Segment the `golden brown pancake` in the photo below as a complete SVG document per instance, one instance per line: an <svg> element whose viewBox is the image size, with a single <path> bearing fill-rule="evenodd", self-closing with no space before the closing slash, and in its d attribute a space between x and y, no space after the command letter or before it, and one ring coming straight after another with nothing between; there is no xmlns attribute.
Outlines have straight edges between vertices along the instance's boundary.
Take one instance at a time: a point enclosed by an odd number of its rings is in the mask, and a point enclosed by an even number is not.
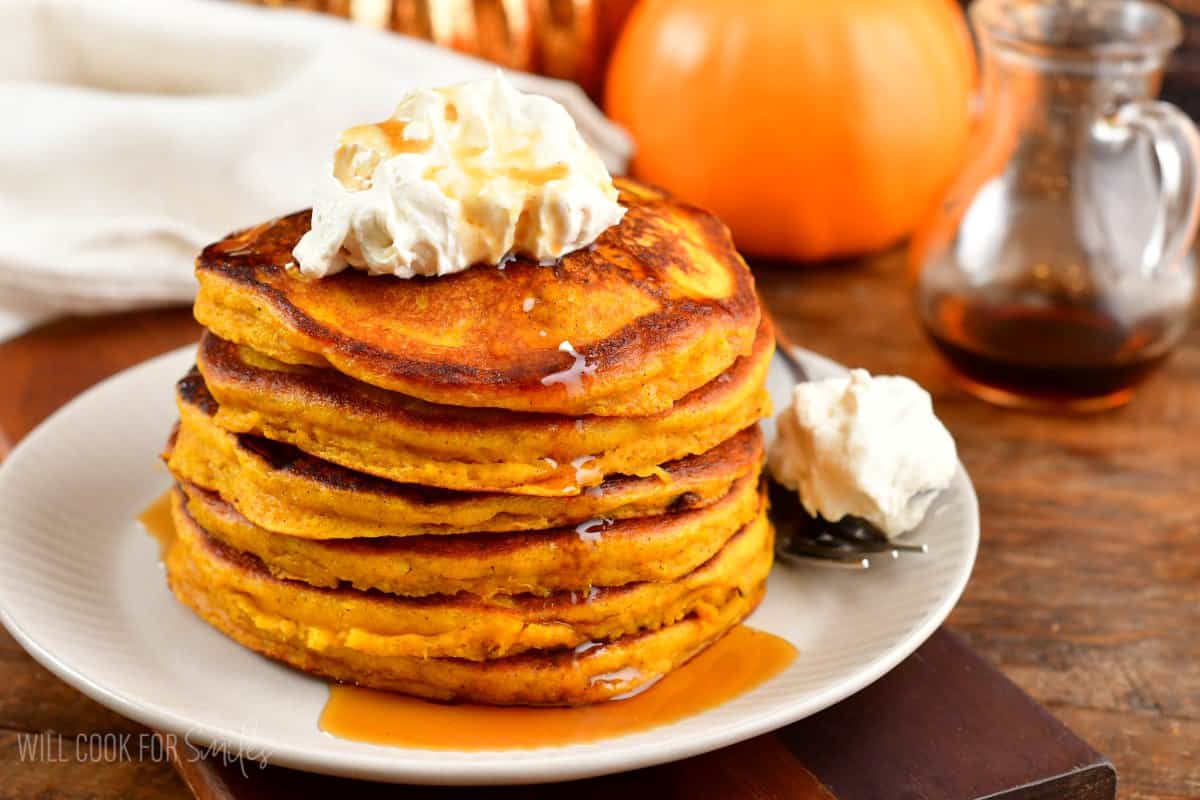
<svg viewBox="0 0 1200 800"><path fill-rule="evenodd" d="M178 594L187 602L187 578L176 580L175 575L192 574L209 597L223 596L261 631L280 632L314 650L347 649L382 658L455 658L475 661L506 657L527 651L574 648L595 640L606 640L670 625L693 614L701 618L711 615L735 597L748 594L765 579L771 563L772 530L764 512L738 532L707 562L678 580L660 583L642 582L616 587L594 588L587 593L561 592L542 597L530 595L496 596L487 600L464 593L413 598L347 588L323 588L272 576L259 559L229 547L206 533L188 513L182 491L175 491L172 508L177 534L166 555L166 567Z"/></svg>
<svg viewBox="0 0 1200 800"><path fill-rule="evenodd" d="M435 403L578 415L635 416L665 411L678 399L713 380L752 349L760 316L752 276L733 245L726 227L713 216L628 180L616 181L628 214L590 246L545 267L518 258L501 269L484 264L450 276L405 280L351 270L318 280L301 279L293 268L291 250L310 225L310 212L293 214L237 234L206 248L197 260L196 319L221 338L245 345L284 363L332 367L363 382ZM546 380L577 363L559 344L569 341L588 369L580 382Z"/></svg>
<svg viewBox="0 0 1200 800"><path fill-rule="evenodd" d="M379 655L307 637L304 629L284 618L266 620L252 616L236 596L209 587L189 562L181 558L170 574L170 586L178 597L205 621L249 649L317 676L378 689L401 692L431 699L505 705L582 705L617 698L650 684L690 659L748 616L760 602L765 591L765 581L704 615L694 614L656 630L623 637L595 646L545 651L533 650L514 656L483 661Z"/></svg>
<svg viewBox="0 0 1200 800"><path fill-rule="evenodd" d="M248 553L259 559L271 574L329 588L343 586L410 596L464 592L487 598L497 594L548 594L567 591L587 593L594 586L618 586L642 581L667 582L680 579L708 561L739 530L762 513L763 500L754 475L739 479L725 497L702 509L619 521L596 519L573 526L542 531L325 540L303 539L267 531L249 522L217 494L183 483L189 515L211 536L234 549Z"/></svg>
<svg viewBox="0 0 1200 800"><path fill-rule="evenodd" d="M773 350L773 333L764 317L753 352L737 360L731 368L663 412L647 417L573 417L438 405L372 387L328 369L285 365L208 333L202 340L196 363L219 407L214 421L224 429L289 443L308 453L351 469L396 481L466 491L490 491L547 496L572 495L601 483L606 475L663 476L660 464L710 450L771 412L764 381Z"/></svg>
<svg viewBox="0 0 1200 800"><path fill-rule="evenodd" d="M736 480L758 471L762 461L762 434L757 426L750 427L708 451L661 465L667 479L611 475L591 491L559 497L463 492L398 483L357 472L308 455L290 445L244 434L231 434L212 422L217 407L198 372L193 369L176 387L181 421L165 455L170 470L181 480L218 493L250 521L266 530L298 537L320 539L460 533L550 528L602 517L619 520L704 507L723 498Z"/></svg>

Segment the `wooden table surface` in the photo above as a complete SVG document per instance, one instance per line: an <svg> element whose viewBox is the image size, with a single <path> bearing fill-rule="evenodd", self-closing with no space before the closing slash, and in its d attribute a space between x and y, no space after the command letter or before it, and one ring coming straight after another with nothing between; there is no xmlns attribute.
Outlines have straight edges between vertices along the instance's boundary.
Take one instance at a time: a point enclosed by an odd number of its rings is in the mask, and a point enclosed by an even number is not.
<svg viewBox="0 0 1200 800"><path fill-rule="evenodd" d="M938 412L954 434L982 502L983 537L975 574L949 626L1117 765L1123 799L1200 797L1200 331L1194 327L1181 349L1125 409L1087 417L1041 416L992 408L964 394L923 339L912 316L901 253L891 253L871 260L814 268L761 266L756 270L763 297L794 341L851 365L912 376L933 392ZM21 760L17 733L52 730L65 734L142 730L58 682L0 632L0 798L160 798L185 796L184 788L167 764L116 758L109 764ZM87 386L124 366L191 340L198 331L184 308L55 322L0 347L0 455L52 408Z"/></svg>

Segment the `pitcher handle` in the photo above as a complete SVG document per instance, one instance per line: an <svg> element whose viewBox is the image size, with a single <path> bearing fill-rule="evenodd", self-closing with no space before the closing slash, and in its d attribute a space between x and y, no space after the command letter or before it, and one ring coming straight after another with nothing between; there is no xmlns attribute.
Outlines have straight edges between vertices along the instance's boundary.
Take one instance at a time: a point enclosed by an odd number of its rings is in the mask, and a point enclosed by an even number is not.
<svg viewBox="0 0 1200 800"><path fill-rule="evenodd" d="M1143 253L1141 271L1148 278L1160 270L1171 270L1183 259L1195 235L1200 211L1200 136L1195 125L1187 115L1171 104L1162 101L1147 100L1125 103L1109 121L1115 130L1145 137L1151 142L1159 170L1159 206L1154 229Z"/></svg>

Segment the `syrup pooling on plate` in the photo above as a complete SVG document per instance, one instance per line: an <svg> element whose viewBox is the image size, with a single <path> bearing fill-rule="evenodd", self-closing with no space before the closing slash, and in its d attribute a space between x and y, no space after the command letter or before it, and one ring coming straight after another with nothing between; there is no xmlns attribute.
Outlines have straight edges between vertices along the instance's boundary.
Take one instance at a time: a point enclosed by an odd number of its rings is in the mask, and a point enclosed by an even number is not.
<svg viewBox="0 0 1200 800"><path fill-rule="evenodd" d="M175 528L171 515L171 491L169 490L159 496L138 515L138 521L152 537L158 540L163 556L175 538Z"/></svg>
<svg viewBox="0 0 1200 800"><path fill-rule="evenodd" d="M573 708L493 706L435 703L403 695L338 684L331 686L329 699L319 721L322 730L337 737L378 744L435 749L474 750L522 749L583 743L644 731L707 711L755 688L784 671L798 653L791 643L770 633L739 625L716 643L648 689L626 699Z"/></svg>

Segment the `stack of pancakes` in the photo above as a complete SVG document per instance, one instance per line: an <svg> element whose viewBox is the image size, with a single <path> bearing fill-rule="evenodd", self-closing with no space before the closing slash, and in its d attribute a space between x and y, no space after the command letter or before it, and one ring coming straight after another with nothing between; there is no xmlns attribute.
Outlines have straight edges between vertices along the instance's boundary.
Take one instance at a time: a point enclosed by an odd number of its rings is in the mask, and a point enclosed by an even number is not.
<svg viewBox="0 0 1200 800"><path fill-rule="evenodd" d="M774 340L757 302L751 276L716 218L632 182L617 181L628 215L590 247L545 266L518 259L438 278L404 280L349 271L314 281L297 276L290 252L311 221L303 212L236 234L207 248L198 259L196 316L206 327L195 369L177 385L180 422L165 456L177 483L173 511L178 534L165 555L171 587L201 617L244 645L304 670L342 681L434 698L505 704L581 704L628 694L680 665L743 619L761 599L771 562L772 536L760 483L763 444L756 422L770 411L764 384Z"/></svg>

